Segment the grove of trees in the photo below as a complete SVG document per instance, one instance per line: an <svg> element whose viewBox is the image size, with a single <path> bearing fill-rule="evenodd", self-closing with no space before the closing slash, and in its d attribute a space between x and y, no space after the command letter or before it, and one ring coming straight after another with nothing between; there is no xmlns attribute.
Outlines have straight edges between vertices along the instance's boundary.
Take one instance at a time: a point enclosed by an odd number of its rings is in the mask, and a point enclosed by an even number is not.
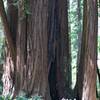
<svg viewBox="0 0 100 100"><path fill-rule="evenodd" d="M3 76L2 74L3 90L2 95L6 98L9 94L12 100L18 96L22 95L28 98L32 97L39 96L44 100L61 100L62 98L75 100L73 99L79 100L96 100L97 97L99 97L98 88L96 85L97 79L98 79L100 85L100 76L99 69L97 65L98 49L98 17L99 1L95 0L0 0L0 15L2 23L4 29L5 43L4 41L5 48L4 50L5 54L3 66ZM32 100L37 100L36 98ZM72 72L75 71L75 74ZM74 74L74 79L73 77ZM98 74L98 78L97 77Z"/></svg>

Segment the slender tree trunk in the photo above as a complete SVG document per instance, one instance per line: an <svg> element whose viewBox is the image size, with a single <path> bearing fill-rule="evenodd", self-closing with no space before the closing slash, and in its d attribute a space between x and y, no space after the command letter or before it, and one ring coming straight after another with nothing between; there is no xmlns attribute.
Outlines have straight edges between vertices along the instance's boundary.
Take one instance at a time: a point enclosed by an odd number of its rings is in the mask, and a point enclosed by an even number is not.
<svg viewBox="0 0 100 100"><path fill-rule="evenodd" d="M83 99L81 100L96 100L96 74L97 60L96 62L97 58L97 25L98 21L97 18L98 20L97 11L97 1L95 0L85 0L84 3L84 14L83 29L82 40L81 53L80 58L81 58L79 63L78 80L79 78L78 83L79 81L78 86L78 87L80 91L77 92L81 92L79 94L79 100Z"/></svg>
<svg viewBox="0 0 100 100"><path fill-rule="evenodd" d="M18 10L17 7L15 7L13 4L14 2L13 0L7 0L7 6L8 6L8 9L7 9L7 18L9 23L9 28L12 34L11 33L12 40L14 45L15 51L16 51L16 35L17 35L17 29L18 29ZM13 81L13 85L15 84L15 72L16 72L16 54L15 55L14 57L15 60L12 59L13 64L14 64L12 68L13 68L13 72L11 72L12 74L11 77ZM8 59L10 55L10 51L9 50L7 50L8 55L6 55L6 58L7 58L7 56L8 56ZM16 52L15 52L16 53ZM9 55L9 56L8 55Z"/></svg>
<svg viewBox="0 0 100 100"><path fill-rule="evenodd" d="M12 5L11 5L13 2L13 0L7 0L8 5L7 16L6 15L5 10L3 5L3 1L1 0L0 2L1 6L0 4L1 9L0 7L0 12L2 20L4 27L5 35L7 44L5 45L7 46L6 49L6 56L5 63L3 69L4 67L4 71L2 79L3 83L3 95L6 95L4 96L9 95L7 94L14 92L12 91L13 89L14 79L15 63L16 55L15 57L16 53L15 51L16 43L16 39L17 23L17 9Z"/></svg>
<svg viewBox="0 0 100 100"><path fill-rule="evenodd" d="M2 21L4 28L5 33L6 41L8 45L8 47L10 51L12 59L15 61L15 57L16 53L14 43L12 38L12 34L13 34L10 29L10 27L6 14L3 2L3 0L0 0L0 13Z"/></svg>

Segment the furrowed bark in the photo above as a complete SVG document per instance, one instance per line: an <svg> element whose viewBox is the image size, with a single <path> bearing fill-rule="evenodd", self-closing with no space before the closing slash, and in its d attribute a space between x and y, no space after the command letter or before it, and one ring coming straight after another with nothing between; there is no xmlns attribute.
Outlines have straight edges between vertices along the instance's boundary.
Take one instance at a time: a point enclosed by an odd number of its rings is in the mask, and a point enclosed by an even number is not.
<svg viewBox="0 0 100 100"><path fill-rule="evenodd" d="M83 31L82 36L81 51L80 58L81 58L79 62L78 79L78 86L79 92L78 90L79 100L96 100L96 77L97 73L96 75L97 61L97 29L98 21L98 17L97 12L98 14L97 7L97 0L85 0L84 3L84 8L83 25Z"/></svg>

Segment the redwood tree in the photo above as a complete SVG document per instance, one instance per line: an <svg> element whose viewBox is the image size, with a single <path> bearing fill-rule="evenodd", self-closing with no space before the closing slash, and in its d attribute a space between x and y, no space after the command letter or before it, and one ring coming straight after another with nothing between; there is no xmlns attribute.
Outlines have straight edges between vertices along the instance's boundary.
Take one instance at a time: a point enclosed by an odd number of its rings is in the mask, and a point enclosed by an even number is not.
<svg viewBox="0 0 100 100"><path fill-rule="evenodd" d="M79 62L78 79L78 86L79 92L78 90L79 100L96 100L96 74L97 60L96 62L97 58L97 30L98 26L97 28L98 23L97 8L97 0L84 0L84 8L83 25L82 42L81 47L81 51L80 58L81 58Z"/></svg>
<svg viewBox="0 0 100 100"><path fill-rule="evenodd" d="M63 1L57 0L50 0L49 3L49 20L48 27L49 31L48 40L48 49L49 65L49 69L50 67L49 74L49 80L50 88L50 92L52 99L52 100L56 100L60 99L64 97L67 97L68 99L70 92L69 94L71 83L70 81L69 81L71 77L70 68L71 68L70 63L70 55L69 42L68 25L68 7L67 3L68 4L67 0L61 0Z"/></svg>
<svg viewBox="0 0 100 100"><path fill-rule="evenodd" d="M5 69L8 74L7 73L7 77L4 77L5 81L9 82L9 80L14 80L14 84L12 84L15 88L15 95L13 96L20 94L20 91L22 91L26 92L27 95L39 95L43 96L44 99L49 100L50 98L49 94L48 77L48 67L47 50L48 30L47 26L48 18L48 0L40 1L41 0L35 1L32 0L28 1L20 0L18 1L18 26L17 35L13 38L15 30L17 29L14 25L13 26L14 22L13 18L11 18L14 13L15 18L16 21L17 16L15 16L17 13L17 12L12 12L13 8L11 9L8 8L9 15L7 16L6 15L2 0L0 0L0 15L1 15L4 26L6 39L7 39L7 44L8 47L7 50L8 53L10 49L10 57L7 61L6 60L7 64L5 64ZM14 74L12 75L14 78L11 77L9 78L11 70L11 64L13 64L13 70ZM10 1L12 0L8 0L9 5L12 6L13 4L14 3ZM30 9L31 10L26 12L26 6L29 6ZM8 85L10 89L12 88L7 83L6 86ZM7 17L9 17L9 21L8 23L8 19ZM15 44L13 41L13 40L16 42ZM30 12L30 14L26 13L29 12ZM12 30L13 28L14 26L14 30ZM16 22L15 25L16 27ZM11 61L13 62L8 62Z"/></svg>
<svg viewBox="0 0 100 100"><path fill-rule="evenodd" d="M49 100L50 98L49 92L48 77L48 71L49 73L48 64L47 52L48 30L47 26L48 22L48 0L43 0L45 1L39 0L35 1L31 0L26 2L27 6L29 5L29 9L30 14L27 14L26 11L28 9L25 9L26 6L24 0L22 0L19 2L18 11L18 19L19 17L18 26L17 44L17 52L16 75L16 82L17 82L15 86L16 92L25 91L28 96L33 95L42 95L45 100Z"/></svg>
<svg viewBox="0 0 100 100"><path fill-rule="evenodd" d="M2 20L4 28L4 31L6 39L6 57L4 67L4 71L2 79L3 81L3 95L9 95L7 94L12 92L12 90L14 82L14 74L15 64L16 54L15 47L16 41L14 40L16 40L17 24L17 8L16 10L15 6L11 5L9 5L13 3L13 0L8 0L7 3L8 4L7 17L6 14L5 9L3 3L3 2L4 1L0 0L0 13Z"/></svg>
<svg viewBox="0 0 100 100"><path fill-rule="evenodd" d="M0 0L0 13L4 24L5 34L7 40L7 44L8 48L7 49L7 53L10 52L9 56L11 57L6 61L8 63L5 66L6 72L9 72L7 75L11 77L8 79L13 81L12 84L15 89L14 96L21 94L19 93L24 91L27 96L36 95L42 95L45 100L49 100L51 99L50 94L49 87L49 86L54 85L54 86L50 88L55 89L57 90L53 90L53 93L59 92L57 93L59 94L55 95L51 94L51 96L59 96L58 99L64 97L62 96L66 96L67 91L65 86L69 87L70 83L67 84L65 82L66 73L67 73L70 67L66 67L70 65L69 42L68 27L67 7L66 9L67 1L65 0L62 1L58 0L19 0L17 3L18 9L18 13L15 8L14 9L12 8L13 4L13 0L8 0L8 4L10 5L8 8L8 16L6 16L2 0ZM50 83L49 85L48 83L48 77L50 80L49 82L54 82L54 84ZM53 81L50 81L53 79L50 77L54 77ZM11 72L13 72L12 77L10 72ZM5 80L8 81L6 77L5 76ZM68 83L68 76L66 79ZM18 22L17 19L17 14L18 16ZM13 10L15 9L15 13ZM56 99L51 98L54 100ZM52 70L53 74L51 72ZM11 66L12 63L12 68Z"/></svg>

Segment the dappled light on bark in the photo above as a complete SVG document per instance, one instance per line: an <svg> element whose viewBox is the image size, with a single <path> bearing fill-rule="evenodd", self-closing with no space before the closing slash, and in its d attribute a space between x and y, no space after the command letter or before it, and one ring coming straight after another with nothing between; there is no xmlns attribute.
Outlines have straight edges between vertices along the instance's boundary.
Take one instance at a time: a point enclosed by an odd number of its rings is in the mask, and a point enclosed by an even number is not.
<svg viewBox="0 0 100 100"><path fill-rule="evenodd" d="M6 57L5 62L6 62L3 66L3 70L4 70L2 78L3 86L3 91L2 95L6 96L10 94L13 96L14 90L13 78L14 72L14 65L12 59L10 55L10 51L9 53L8 49L6 49Z"/></svg>

